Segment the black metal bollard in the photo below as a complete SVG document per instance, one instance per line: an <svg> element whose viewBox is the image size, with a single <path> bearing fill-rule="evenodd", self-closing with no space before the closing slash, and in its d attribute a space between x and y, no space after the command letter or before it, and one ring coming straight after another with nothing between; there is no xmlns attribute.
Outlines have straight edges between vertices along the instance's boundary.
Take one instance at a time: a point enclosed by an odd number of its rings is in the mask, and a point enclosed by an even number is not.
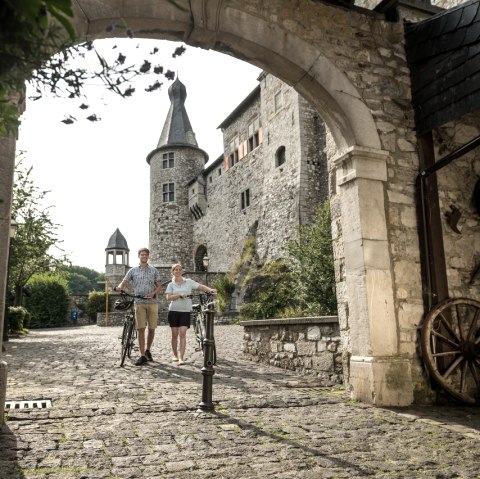
<svg viewBox="0 0 480 479"><path fill-rule="evenodd" d="M214 411L214 405L212 401L212 390L214 370L213 365L214 326L214 316L215 312L212 310L206 310L206 338L203 345L204 351L204 364L201 371L203 376L202 387L202 399L198 406L198 412L207 411Z"/></svg>

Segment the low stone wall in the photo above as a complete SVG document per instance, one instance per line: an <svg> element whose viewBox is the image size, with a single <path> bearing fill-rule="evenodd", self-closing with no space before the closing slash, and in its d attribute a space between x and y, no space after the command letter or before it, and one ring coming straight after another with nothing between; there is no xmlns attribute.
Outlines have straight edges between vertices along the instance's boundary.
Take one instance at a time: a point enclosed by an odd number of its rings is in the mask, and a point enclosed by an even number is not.
<svg viewBox="0 0 480 479"><path fill-rule="evenodd" d="M106 313L97 313L97 326L122 326L125 315L125 312L108 312L108 322L106 319Z"/></svg>
<svg viewBox="0 0 480 479"><path fill-rule="evenodd" d="M296 318L241 321L244 330L243 352L248 359L309 375L314 375L330 384L339 384L343 382L341 343L339 324L337 316L327 316L329 317Z"/></svg>

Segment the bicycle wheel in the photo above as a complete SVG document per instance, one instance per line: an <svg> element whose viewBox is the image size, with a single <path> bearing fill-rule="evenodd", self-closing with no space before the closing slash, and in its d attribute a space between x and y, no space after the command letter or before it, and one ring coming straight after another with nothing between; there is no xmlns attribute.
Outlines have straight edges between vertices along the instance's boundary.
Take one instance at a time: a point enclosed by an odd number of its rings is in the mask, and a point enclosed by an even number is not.
<svg viewBox="0 0 480 479"><path fill-rule="evenodd" d="M124 324L122 339L122 345L121 360L120 367L123 367L127 354L130 358L131 346L132 348L132 341L133 323L132 321L126 320Z"/></svg>
<svg viewBox="0 0 480 479"><path fill-rule="evenodd" d="M191 314L194 319L194 332L198 346L198 350L202 350L203 353L203 344L206 334L206 330L203 316L200 312L198 313Z"/></svg>
<svg viewBox="0 0 480 479"><path fill-rule="evenodd" d="M126 321L124 320L122 332L122 334L120 338L121 342L120 362L120 366L124 365L123 364L124 356L124 352L126 345L126 338L128 329L128 325Z"/></svg>
<svg viewBox="0 0 480 479"><path fill-rule="evenodd" d="M132 320L131 327L132 332L130 336L130 340L127 347L127 354L128 358L131 358L131 356L135 343L135 341L137 337L137 331L134 326L135 323L134 320Z"/></svg>
<svg viewBox="0 0 480 479"><path fill-rule="evenodd" d="M427 315L422 330L422 347L425 364L436 382L453 397L467 404L474 405L480 405L480 302L466 298L459 298L455 299L448 299L435 306Z"/></svg>

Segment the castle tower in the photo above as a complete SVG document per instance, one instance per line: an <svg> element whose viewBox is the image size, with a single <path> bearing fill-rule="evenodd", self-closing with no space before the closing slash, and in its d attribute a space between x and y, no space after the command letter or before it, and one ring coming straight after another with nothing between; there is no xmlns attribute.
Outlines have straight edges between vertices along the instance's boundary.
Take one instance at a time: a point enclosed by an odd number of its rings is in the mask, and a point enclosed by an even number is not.
<svg viewBox="0 0 480 479"><path fill-rule="evenodd" d="M151 264L159 268L170 267L173 263L180 262L188 270L193 269L193 222L189 207L189 184L200 175L208 158L207 153L198 147L184 104L187 95L185 87L177 78L168 90L171 105L157 146L146 158L150 166L150 204L149 239Z"/></svg>
<svg viewBox="0 0 480 479"><path fill-rule="evenodd" d="M118 228L117 228L110 238L107 247L105 248L106 254L106 259L105 274L107 282L113 287L118 285L123 278L130 267L129 264L129 248L126 240Z"/></svg>

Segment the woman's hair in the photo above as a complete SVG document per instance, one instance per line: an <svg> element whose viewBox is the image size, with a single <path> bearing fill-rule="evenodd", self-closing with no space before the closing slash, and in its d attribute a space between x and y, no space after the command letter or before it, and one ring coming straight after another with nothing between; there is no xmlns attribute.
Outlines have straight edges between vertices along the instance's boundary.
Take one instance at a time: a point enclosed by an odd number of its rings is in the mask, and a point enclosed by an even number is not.
<svg viewBox="0 0 480 479"><path fill-rule="evenodd" d="M173 274L174 269L178 267L183 268L181 264L179 263L175 263L177 264L173 264L171 268L171 273Z"/></svg>
<svg viewBox="0 0 480 479"><path fill-rule="evenodd" d="M148 248L144 247L140 248L138 251L138 255L139 255L143 252L147 252L145 253L150 254L150 252Z"/></svg>

